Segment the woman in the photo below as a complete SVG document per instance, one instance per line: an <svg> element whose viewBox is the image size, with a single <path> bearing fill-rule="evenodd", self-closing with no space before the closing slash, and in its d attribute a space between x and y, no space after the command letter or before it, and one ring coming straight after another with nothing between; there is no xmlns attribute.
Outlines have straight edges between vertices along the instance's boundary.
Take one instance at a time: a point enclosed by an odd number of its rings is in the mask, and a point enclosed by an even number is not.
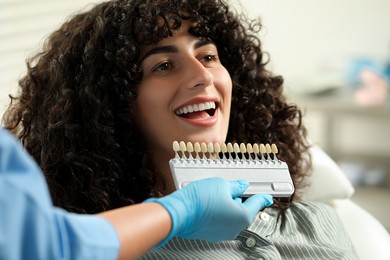
<svg viewBox="0 0 390 260"><path fill-rule="evenodd" d="M261 26L259 21L247 21L242 15L237 15L222 1L197 1L162 0L158 1L110 1L98 5L90 11L76 15L50 36L42 52L31 59L28 73L20 82L20 96L15 98L7 112L4 122L7 127L17 133L24 145L38 162L46 176L55 204L72 211L92 213L142 201L150 197L158 197L171 193L174 188L167 161L173 157L172 144L173 140L214 142L277 143L279 150L279 158L287 162L295 187L298 192L303 186L310 167L305 139L306 132L301 121L301 111L294 105L288 104L282 92L283 79L266 70L267 60L256 34ZM287 201L277 200L276 207L262 216L273 216L268 227L257 220L234 241L211 245L196 241L173 239L164 247L150 252L145 257L162 257L182 259L186 256L199 257L205 252L210 256L224 250L230 256L246 256L245 239L252 238L251 254L273 257L302 258L308 255L321 258L325 256L353 257L355 252L333 211L324 205L298 202L299 197L297 192ZM337 229L326 229L331 235L324 235L322 228L333 221ZM305 245L304 250L289 250L301 246L292 237L299 233L298 240ZM314 240L320 247L311 246ZM301 230L309 224L311 228ZM329 251L329 244L335 248Z"/></svg>

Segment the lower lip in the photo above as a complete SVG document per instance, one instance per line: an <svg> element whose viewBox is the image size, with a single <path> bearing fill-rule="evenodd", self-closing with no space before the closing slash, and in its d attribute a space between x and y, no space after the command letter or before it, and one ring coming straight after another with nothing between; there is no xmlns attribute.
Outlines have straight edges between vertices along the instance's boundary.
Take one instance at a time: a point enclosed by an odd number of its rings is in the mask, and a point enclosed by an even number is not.
<svg viewBox="0 0 390 260"><path fill-rule="evenodd" d="M191 119L182 117L178 117L182 120L185 121L185 122L198 127L209 127L213 126L217 123L218 117L218 112L219 110L217 109L212 117L209 117L205 119Z"/></svg>

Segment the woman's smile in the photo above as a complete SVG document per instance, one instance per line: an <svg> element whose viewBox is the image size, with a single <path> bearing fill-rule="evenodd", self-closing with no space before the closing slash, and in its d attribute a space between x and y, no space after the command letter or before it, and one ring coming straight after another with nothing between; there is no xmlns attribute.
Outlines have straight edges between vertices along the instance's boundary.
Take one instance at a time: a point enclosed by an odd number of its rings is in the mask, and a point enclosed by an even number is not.
<svg viewBox="0 0 390 260"><path fill-rule="evenodd" d="M218 103L214 101L208 101L207 100L202 102L200 101L192 100L184 105L178 108L173 112L178 116L184 121L195 126L200 126L198 127L205 126L203 127L211 126L217 123L218 119Z"/></svg>

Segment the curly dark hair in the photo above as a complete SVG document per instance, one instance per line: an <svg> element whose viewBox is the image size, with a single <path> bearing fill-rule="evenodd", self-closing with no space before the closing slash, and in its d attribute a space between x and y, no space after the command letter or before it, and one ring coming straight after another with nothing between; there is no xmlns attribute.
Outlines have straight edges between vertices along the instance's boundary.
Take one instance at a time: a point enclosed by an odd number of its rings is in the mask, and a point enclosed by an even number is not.
<svg viewBox="0 0 390 260"><path fill-rule="evenodd" d="M223 0L114 0L101 3L89 10L73 15L47 39L41 51L27 61L28 72L19 82L19 94L13 97L3 119L4 126L14 132L41 167L47 179L54 204L73 212L94 213L140 202L151 196L162 196L163 192L156 187L157 177L147 166L147 148L132 116L132 108L137 96L137 86L143 75L139 65L140 51L143 46L155 43L171 35L174 30L180 28L182 21L190 19L197 22L190 30L191 34L211 39L217 46L221 62L226 67L233 80L232 107L227 142L276 143L279 149L279 158L287 162L297 190L304 185L305 176L309 175L310 159L307 155L306 131L302 123L301 112L296 105L287 103L283 93L283 78L267 71L268 56L261 48L261 42L257 35L261 27L260 19L250 20L233 10Z"/></svg>

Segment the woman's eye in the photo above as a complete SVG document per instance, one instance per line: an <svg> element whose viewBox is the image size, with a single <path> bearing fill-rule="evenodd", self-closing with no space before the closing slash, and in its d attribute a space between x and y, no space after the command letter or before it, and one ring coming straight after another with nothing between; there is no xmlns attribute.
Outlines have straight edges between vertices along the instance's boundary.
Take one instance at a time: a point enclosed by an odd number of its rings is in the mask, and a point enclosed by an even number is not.
<svg viewBox="0 0 390 260"><path fill-rule="evenodd" d="M164 62L160 64L153 68L153 71L156 72L165 71L171 69L172 66L171 65L169 62Z"/></svg>
<svg viewBox="0 0 390 260"><path fill-rule="evenodd" d="M217 56L215 55L209 54L205 56L201 59L201 60L205 62L212 62L217 60Z"/></svg>

